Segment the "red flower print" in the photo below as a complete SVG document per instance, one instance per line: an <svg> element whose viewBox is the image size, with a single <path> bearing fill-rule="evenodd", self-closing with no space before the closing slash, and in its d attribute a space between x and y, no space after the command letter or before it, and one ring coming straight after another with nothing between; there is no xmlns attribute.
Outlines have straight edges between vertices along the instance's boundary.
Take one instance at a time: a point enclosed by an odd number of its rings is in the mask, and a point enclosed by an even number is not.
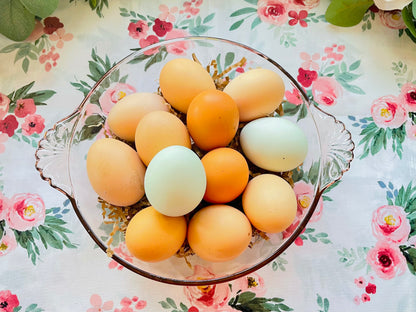
<svg viewBox="0 0 416 312"><path fill-rule="evenodd" d="M262 21L271 24L279 26L284 24L288 20L287 10L288 2L284 1L276 0L259 0L257 4L258 8L257 11L258 15Z"/></svg>
<svg viewBox="0 0 416 312"><path fill-rule="evenodd" d="M307 22L303 20L308 17L308 12L305 10L301 10L298 14L297 12L292 10L293 11L289 11L288 16L292 18L289 22L288 22L290 26L294 26L295 25L299 22L299 24L303 27L307 27Z"/></svg>
<svg viewBox="0 0 416 312"><path fill-rule="evenodd" d="M176 20L176 18L174 14L175 13L178 11L178 7L175 6L170 9L169 8L167 5L163 4L162 3L159 7L159 9L161 12L158 17L159 17L160 20L164 21L175 22Z"/></svg>
<svg viewBox="0 0 416 312"><path fill-rule="evenodd" d="M10 99L4 94L0 92L0 119L2 119L7 113L9 109Z"/></svg>
<svg viewBox="0 0 416 312"><path fill-rule="evenodd" d="M15 131L18 127L18 122L15 116L13 115L9 115L4 118L4 119L0 121L0 132L6 133L9 137L12 137L13 136Z"/></svg>
<svg viewBox="0 0 416 312"><path fill-rule="evenodd" d="M143 48L156 43L159 42L159 38L158 37L154 35L150 35L144 39L141 39L139 42L140 47ZM143 52L143 54L148 55L152 55L158 52L160 48L156 47Z"/></svg>
<svg viewBox="0 0 416 312"><path fill-rule="evenodd" d="M16 295L12 294L9 290L2 290L4 291L0 291L0 312L13 312L14 309L19 306L19 301Z"/></svg>
<svg viewBox="0 0 416 312"><path fill-rule="evenodd" d="M31 114L35 113L36 109L36 107L35 103L33 99L20 99L16 101L16 106L14 112L15 116L21 118L22 118L30 114Z"/></svg>
<svg viewBox="0 0 416 312"><path fill-rule="evenodd" d="M343 45L338 46L337 44L334 44L330 47L326 47L324 50L326 56L323 56L322 59L324 61L328 59L332 59L333 60L329 63L331 64L335 64L335 61L340 61L342 60L344 56L341 52L342 52L345 50L345 46Z"/></svg>
<svg viewBox="0 0 416 312"><path fill-rule="evenodd" d="M360 277L354 280L354 281L358 288L364 288L365 286L366 281L365 280L363 277Z"/></svg>
<svg viewBox="0 0 416 312"><path fill-rule="evenodd" d="M298 74L297 79L302 86L306 88L311 86L313 81L317 79L318 78L318 74L316 71L306 70L302 68L299 68L298 70Z"/></svg>
<svg viewBox="0 0 416 312"><path fill-rule="evenodd" d="M379 277L387 280L404 273L406 269L406 260L403 255L398 246L386 240L381 240L367 253L367 261Z"/></svg>
<svg viewBox="0 0 416 312"><path fill-rule="evenodd" d="M24 122L22 126L22 133L25 135L29 136L33 134L33 133L37 133L39 134L43 131L45 127L44 122L45 121L43 117L39 115L35 114L26 117Z"/></svg>
<svg viewBox="0 0 416 312"><path fill-rule="evenodd" d="M66 41L71 41L73 38L73 34L65 32L65 29L61 28L57 30L56 29L56 33L50 35L50 40L53 41L57 41L56 46L58 48L63 48L65 40Z"/></svg>
<svg viewBox="0 0 416 312"><path fill-rule="evenodd" d="M190 1L185 1L183 4L184 10L181 10L179 14L188 13L190 14L186 17L189 18L193 15L197 15L199 13L200 9L198 8L202 3L204 1L200 0L196 1L197 0L194 0Z"/></svg>
<svg viewBox="0 0 416 312"><path fill-rule="evenodd" d="M289 90L286 90L285 92L285 96L288 102L295 105L299 105L303 103L303 100L301 95L298 89L296 88L294 88L291 93Z"/></svg>
<svg viewBox="0 0 416 312"><path fill-rule="evenodd" d="M48 53L46 53L46 50L42 51L45 54L40 55L39 60L40 63L43 64L45 63L45 69L48 73L49 72L53 65L55 67L57 64L57 60L58 60L60 56L59 53L55 53L55 48L54 45ZM52 61L52 65L51 63Z"/></svg>
<svg viewBox="0 0 416 312"><path fill-rule="evenodd" d="M199 312L199 309L197 307L193 306L189 308L188 311L189 312Z"/></svg>
<svg viewBox="0 0 416 312"><path fill-rule="evenodd" d="M367 294L362 294L361 298L362 302L366 302L370 301L370 296Z"/></svg>
<svg viewBox="0 0 416 312"><path fill-rule="evenodd" d="M375 294L376 292L376 285L371 283L368 283L368 284L365 288L366 293L371 294Z"/></svg>
<svg viewBox="0 0 416 312"><path fill-rule="evenodd" d="M160 37L164 37L165 36L167 32L171 31L173 28L173 24L169 22L163 21L158 18L155 21L155 23L152 28L156 35Z"/></svg>
<svg viewBox="0 0 416 312"><path fill-rule="evenodd" d="M7 220L10 228L20 231L24 231L32 229L35 226L44 222L45 216L45 205L41 197L36 194L23 193L19 194L15 194L10 200L11 204L10 206Z"/></svg>
<svg viewBox="0 0 416 312"><path fill-rule="evenodd" d="M65 27L64 26L64 24L60 22L59 18L55 17L48 17L44 19L44 32L49 35L56 31L57 29Z"/></svg>
<svg viewBox="0 0 416 312"><path fill-rule="evenodd" d="M90 298L90 302L92 306L92 307L87 310L87 312L96 312L111 311L113 307L113 302L111 301L107 301L103 303L102 299L99 295L95 294L93 294Z"/></svg>
<svg viewBox="0 0 416 312"><path fill-rule="evenodd" d="M146 22L142 20L140 20L134 23L133 22L128 25L129 36L133 38L134 39L141 39L146 37L147 33L147 32L149 28Z"/></svg>

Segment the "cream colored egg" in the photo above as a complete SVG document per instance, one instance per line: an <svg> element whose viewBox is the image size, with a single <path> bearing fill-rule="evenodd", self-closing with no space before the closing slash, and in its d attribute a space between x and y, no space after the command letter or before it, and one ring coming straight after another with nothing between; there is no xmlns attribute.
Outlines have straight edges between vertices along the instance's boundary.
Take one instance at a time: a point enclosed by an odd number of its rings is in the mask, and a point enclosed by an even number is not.
<svg viewBox="0 0 416 312"><path fill-rule="evenodd" d="M189 105L194 97L201 92L210 89L214 90L216 88L212 78L202 65L190 59L178 58L170 61L165 64L160 73L159 84L160 82L160 88L165 99L176 109L186 114Z"/></svg>
<svg viewBox="0 0 416 312"><path fill-rule="evenodd" d="M236 77L225 87L223 91L231 96L239 107L240 121L245 122L268 115L278 108L283 99L285 91L284 83L280 75L273 71L262 68L256 68L248 71Z"/></svg>
<svg viewBox="0 0 416 312"><path fill-rule="evenodd" d="M234 259L244 252L251 240L252 234L252 228L250 223L246 216L239 210L229 205L210 205L199 210L191 219L188 226L188 232L187 239L192 250L202 259L212 262L222 262Z"/></svg>
<svg viewBox="0 0 416 312"><path fill-rule="evenodd" d="M114 105L110 111L107 119L108 125L112 132L120 138L129 141L134 141L136 128L140 120L148 113L154 111L169 111L169 106L161 96L155 93L139 92L125 96Z"/></svg>
<svg viewBox="0 0 416 312"><path fill-rule="evenodd" d="M297 206L297 202L295 192L288 182L279 176L271 174L261 174L250 180L242 196L242 203L244 212L254 227L261 231L271 233L278 233L283 231L292 224L296 216Z"/></svg>
<svg viewBox="0 0 416 312"><path fill-rule="evenodd" d="M135 143L136 149L143 163L147 166L155 155L160 151L166 147L174 145L180 145L191 149L191 140L187 128L181 120L171 113L163 111L153 111L144 116L137 126L135 137Z"/></svg>
<svg viewBox="0 0 416 312"><path fill-rule="evenodd" d="M141 210L132 218L127 227L125 239L126 245L131 254L142 261L151 262L157 262L167 259L175 254L181 247L186 237L187 227L185 217L169 217L162 214L150 206Z"/></svg>
<svg viewBox="0 0 416 312"><path fill-rule="evenodd" d="M91 146L88 151L86 163L88 177L92 187L101 198L111 204L117 206L129 206L139 201L144 196L144 183L145 167L135 150L125 143L115 139L109 138L104 138L94 142Z"/></svg>

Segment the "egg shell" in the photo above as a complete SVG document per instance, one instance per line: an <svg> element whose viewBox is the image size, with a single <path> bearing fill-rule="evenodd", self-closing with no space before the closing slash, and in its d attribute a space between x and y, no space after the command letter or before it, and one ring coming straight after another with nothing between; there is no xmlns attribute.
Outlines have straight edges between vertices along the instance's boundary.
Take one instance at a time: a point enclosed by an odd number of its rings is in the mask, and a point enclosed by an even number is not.
<svg viewBox="0 0 416 312"><path fill-rule="evenodd" d="M176 109L186 114L189 105L194 97L202 91L212 89L210 90L216 89L215 83L210 75L202 65L190 59L180 58L179 58L168 61L163 67L160 73L159 82L163 97Z"/></svg>
<svg viewBox="0 0 416 312"><path fill-rule="evenodd" d="M240 142L243 153L252 163L259 167L270 171L279 172L289 171L300 165L306 157L308 149L308 144L306 136L302 129L295 123L283 117L263 117L250 122L243 127L240 136Z"/></svg>
<svg viewBox="0 0 416 312"><path fill-rule="evenodd" d="M237 76L225 87L223 91L231 96L237 104L239 111L239 117L241 122L247 122L268 115L278 108L283 99L285 91L285 86L283 81L279 74L271 70L262 68L255 68L247 71Z"/></svg>
<svg viewBox="0 0 416 312"><path fill-rule="evenodd" d="M293 189L287 181L277 175L271 174L261 174L250 180L243 194L242 199L243 210L252 225L261 231L269 233L278 233L283 231L292 224L296 216L297 208L297 201L295 193Z"/></svg>
<svg viewBox="0 0 416 312"><path fill-rule="evenodd" d="M252 234L252 228L250 223L246 216L239 210L229 205L211 205L201 209L193 215L188 225L188 232L187 236L188 242L192 250L201 258L207 261L214 262L222 262L234 259L244 252L251 240Z"/></svg>
<svg viewBox="0 0 416 312"><path fill-rule="evenodd" d="M190 134L198 147L206 151L211 150L215 148L227 146L234 137L238 129L239 121L239 114L237 106L231 97L225 93L219 90L206 90L195 96L188 108L187 119L187 126Z"/></svg>
<svg viewBox="0 0 416 312"><path fill-rule="evenodd" d="M135 150L125 143L115 139L109 138L104 138L96 141L91 145L88 151L86 163L88 178L94 190L102 199L115 206L129 206L139 201L144 196L144 177L146 169Z"/></svg>
<svg viewBox="0 0 416 312"><path fill-rule="evenodd" d="M161 213L170 216L179 216L187 214L197 207L203 198L206 187L206 176L204 168L200 159L193 151L183 146L174 145L165 148L155 155L147 168L144 181L144 187L147 198L152 206Z"/></svg>
<svg viewBox="0 0 416 312"><path fill-rule="evenodd" d="M143 116L152 111L169 111L169 106L161 96L155 93L139 92L125 96L112 107L108 115L107 120L108 125L112 132L121 139L133 142L135 138L136 127Z"/></svg>
<svg viewBox="0 0 416 312"><path fill-rule="evenodd" d="M125 241L127 248L133 256L143 261L150 262L156 262L165 260L174 255L180 248L185 240L187 231L187 225L184 217L169 217L160 213L150 206L139 211L130 221L126 230Z"/></svg>
<svg viewBox="0 0 416 312"><path fill-rule="evenodd" d="M143 117L137 126L135 134L135 147L141 159L146 166L150 163L151 159L161 150L166 147L173 145L181 145L191 149L191 142L188 130L182 121L177 117L171 113L163 111L153 111Z"/></svg>
<svg viewBox="0 0 416 312"><path fill-rule="evenodd" d="M249 168L246 160L242 154L231 148L224 147L212 150L204 155L201 160L204 166L207 178L207 185L204 197L205 200L211 203L227 203L237 198L244 190L248 182L249 176Z"/></svg>

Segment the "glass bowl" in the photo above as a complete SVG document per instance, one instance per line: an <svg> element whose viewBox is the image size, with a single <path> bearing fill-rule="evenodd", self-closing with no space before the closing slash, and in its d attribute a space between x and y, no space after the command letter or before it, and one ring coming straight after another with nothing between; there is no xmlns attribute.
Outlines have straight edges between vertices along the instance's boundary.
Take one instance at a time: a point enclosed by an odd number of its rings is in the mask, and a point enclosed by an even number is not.
<svg viewBox="0 0 416 312"><path fill-rule="evenodd" d="M266 265L285 251L303 230L315 211L322 194L330 185L339 180L348 169L353 158L354 144L343 123L311 103L306 94L296 81L279 63L256 50L239 43L219 38L205 37L187 37L161 42L134 52L123 59L103 75L75 111L46 132L36 152L36 167L43 179L49 182L52 187L62 192L69 198L78 217L88 233L98 246L120 265L142 276L164 283L180 285L205 285L229 281L248 274ZM232 78L247 69L261 67L275 71L283 78L286 90L298 96L297 103L290 103L285 98L280 109L276 112L297 123L304 131L308 140L308 153L302 165L289 173L277 173L288 179L293 186L300 182L308 184L311 191L308 204L297 209L301 211L293 224L285 232L272 235L255 230L250 245L243 254L233 260L220 263L211 263L203 260L185 249L166 260L155 263L143 262L131 256L125 246L122 219L111 207L99 199L89 183L86 168L86 154L91 144L99 138L112 135L106 124L106 117L111 107L119 97L132 92L158 92L158 76L165 63L174 58L195 58L218 79Z"/></svg>

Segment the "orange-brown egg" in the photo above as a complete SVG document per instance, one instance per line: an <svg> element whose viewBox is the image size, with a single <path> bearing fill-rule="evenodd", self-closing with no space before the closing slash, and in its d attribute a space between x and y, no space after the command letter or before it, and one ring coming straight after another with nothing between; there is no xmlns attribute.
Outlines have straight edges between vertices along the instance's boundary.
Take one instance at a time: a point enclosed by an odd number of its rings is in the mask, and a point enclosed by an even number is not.
<svg viewBox="0 0 416 312"><path fill-rule="evenodd" d="M187 116L187 126L190 134L198 147L206 151L219 147L224 147L228 145L234 137L237 131L239 123L239 112L236 104L230 96L219 90L208 90L200 93L194 98L189 106Z"/></svg>
<svg viewBox="0 0 416 312"><path fill-rule="evenodd" d="M135 144L137 152L145 165L148 166L152 158L160 151L168 146L179 145L191 148L191 140L187 128L180 119L171 113L163 111L155 111L147 114L143 117L137 126L135 136Z"/></svg>
<svg viewBox="0 0 416 312"><path fill-rule="evenodd" d="M145 167L134 149L125 143L115 139L109 138L104 138L94 142L91 146L88 151L86 163L88 177L92 187L101 198L111 204L118 206L126 206L131 205L139 201L144 196L144 183Z"/></svg>
<svg viewBox="0 0 416 312"><path fill-rule="evenodd" d="M273 112L279 106L283 99L285 90L285 86L283 81L279 74L271 70L263 68L256 68L239 75L235 78L224 88L224 92L230 95L234 100L238 106L240 117L240 121L250 121L260 117L263 117Z"/></svg>
<svg viewBox="0 0 416 312"><path fill-rule="evenodd" d="M249 176L249 168L246 160L242 154L231 148L224 147L212 150L203 156L201 160L205 170L207 178L207 185L204 197L205 200L212 203L226 203L231 201L238 197L244 190L248 182Z"/></svg>
<svg viewBox="0 0 416 312"><path fill-rule="evenodd" d="M187 239L192 250L202 259L213 262L222 262L234 259L244 252L251 240L252 234L251 224L245 215L237 209L228 205L210 205L199 210L191 219L188 226L188 230Z"/></svg>
<svg viewBox="0 0 416 312"><path fill-rule="evenodd" d="M125 240L126 245L131 254L142 261L151 262L157 262L167 259L175 254L181 247L186 237L187 227L185 217L172 217L166 216L160 213L151 206L150 206L139 211L131 220L127 226Z"/></svg>
<svg viewBox="0 0 416 312"><path fill-rule="evenodd" d="M194 97L199 93L205 90L212 90L216 88L212 78L202 65L190 59L178 58L179 59L174 59L166 63L161 70L159 80L160 88L165 99L176 109L186 114L189 105Z"/></svg>
<svg viewBox="0 0 416 312"><path fill-rule="evenodd" d="M137 125L143 116L148 113L156 110L167 111L169 110L169 106L161 96L154 93L138 92L126 96L117 102L111 109L108 115L107 120L109 128L121 139L133 142L135 138L135 133Z"/></svg>
<svg viewBox="0 0 416 312"><path fill-rule="evenodd" d="M242 196L242 203L244 212L254 227L261 231L271 233L277 233L283 231L292 224L296 216L297 206L297 202L295 192L289 183L279 176L272 174L261 174L250 180Z"/></svg>

